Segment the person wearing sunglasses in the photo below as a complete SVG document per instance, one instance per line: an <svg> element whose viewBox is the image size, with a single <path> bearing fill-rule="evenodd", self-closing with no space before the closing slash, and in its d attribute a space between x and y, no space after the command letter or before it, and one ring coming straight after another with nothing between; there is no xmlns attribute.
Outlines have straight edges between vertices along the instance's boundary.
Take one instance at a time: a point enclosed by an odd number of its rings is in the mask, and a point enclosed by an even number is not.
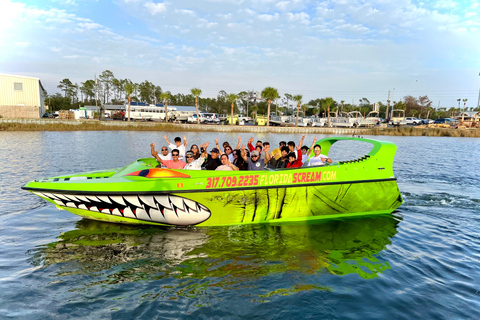
<svg viewBox="0 0 480 320"><path fill-rule="evenodd" d="M332 159L325 155L321 154L321 146L316 144L317 139L318 138L314 137L313 142L310 148L311 151L313 148L314 156L310 158L309 158L304 166L322 166L326 164L327 163L332 163ZM309 152L308 157L310 154Z"/></svg>
<svg viewBox="0 0 480 320"><path fill-rule="evenodd" d="M173 149L171 154L173 159L174 160L163 160L159 157L158 152L158 150L154 151L153 154L157 161L162 165L169 169L182 169L185 167L186 163L183 161L179 159L179 154L180 154L178 149Z"/></svg>
<svg viewBox="0 0 480 320"><path fill-rule="evenodd" d="M163 161L166 160L173 160L173 159L167 147L166 146L162 146L161 148L161 152L159 155L157 150L158 157L159 156ZM151 143L153 144L150 144L151 150L151 154L154 158L155 156L155 143ZM166 168L163 164L162 167Z"/></svg>
<svg viewBox="0 0 480 320"><path fill-rule="evenodd" d="M207 155L206 151L203 153L196 159L193 151L189 150L190 151L187 151L185 156L186 162L184 169L189 170L201 170L202 165L207 157ZM206 150L205 146L204 150Z"/></svg>
<svg viewBox="0 0 480 320"><path fill-rule="evenodd" d="M248 170L248 165L245 161L241 156L241 151L238 149L234 149L236 150L233 150L232 154L234 158L234 160L232 163L241 170ZM249 156L248 154L247 156Z"/></svg>
<svg viewBox="0 0 480 320"><path fill-rule="evenodd" d="M194 159L196 160L201 157L201 155L199 147L195 144L193 144L190 149L190 151L192 151L194 155Z"/></svg>
<svg viewBox="0 0 480 320"><path fill-rule="evenodd" d="M245 149L245 145L244 144L241 148L241 155L245 162L247 162L248 166L248 170L263 170L265 166L270 160L270 153L269 155L270 147L268 146L266 147L264 151L265 151L265 159L261 160L259 152L255 150L250 153L250 157L247 157Z"/></svg>
<svg viewBox="0 0 480 320"><path fill-rule="evenodd" d="M232 147L228 142L225 142L223 143L224 153L227 154L230 162L233 163L234 159L233 152L234 149ZM241 144L241 137L237 135L238 141L237 145L235 149L239 149ZM218 142L216 146L219 150ZM217 140L215 141L217 142Z"/></svg>

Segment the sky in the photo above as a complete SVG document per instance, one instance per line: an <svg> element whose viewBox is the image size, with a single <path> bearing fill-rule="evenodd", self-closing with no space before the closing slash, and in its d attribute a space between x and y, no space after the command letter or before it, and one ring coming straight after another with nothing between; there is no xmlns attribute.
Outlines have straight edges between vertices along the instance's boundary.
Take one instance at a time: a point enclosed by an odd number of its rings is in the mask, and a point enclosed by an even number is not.
<svg viewBox="0 0 480 320"><path fill-rule="evenodd" d="M286 93L303 95L304 104L312 99L328 97L356 104L363 96L373 102L386 102L390 90L390 101L398 101L408 94L416 97L427 95L436 107L458 107L457 99L468 99L466 107L477 107L480 87L480 0L452 1L447 0L423 1L399 0L343 0L321 1L297 0L177 0L163 1L141 0L59 0L23 1L0 0L0 73L38 77L49 94L61 91L56 87L64 77L79 84L107 70L112 71L116 78L129 79L138 83L147 80L173 93L189 93L195 86L202 90L202 97L216 97L220 89L230 93L253 90L260 91L269 86L276 88L282 97Z"/></svg>

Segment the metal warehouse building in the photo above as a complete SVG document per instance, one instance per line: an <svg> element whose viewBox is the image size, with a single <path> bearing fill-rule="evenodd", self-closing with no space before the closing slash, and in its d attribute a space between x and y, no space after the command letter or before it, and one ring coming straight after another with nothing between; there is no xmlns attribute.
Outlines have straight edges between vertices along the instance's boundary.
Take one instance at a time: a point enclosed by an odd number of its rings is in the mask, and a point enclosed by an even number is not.
<svg viewBox="0 0 480 320"><path fill-rule="evenodd" d="M39 79L37 78L12 75L0 74L0 117L5 118L41 118L45 111L44 103L45 95L45 91Z"/></svg>

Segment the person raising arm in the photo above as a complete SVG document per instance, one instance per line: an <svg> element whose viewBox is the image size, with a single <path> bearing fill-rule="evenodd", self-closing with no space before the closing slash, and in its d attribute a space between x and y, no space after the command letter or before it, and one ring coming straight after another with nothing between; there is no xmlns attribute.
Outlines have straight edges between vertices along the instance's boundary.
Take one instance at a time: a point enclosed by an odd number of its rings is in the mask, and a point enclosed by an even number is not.
<svg viewBox="0 0 480 320"><path fill-rule="evenodd" d="M158 150L154 151L153 154L155 158L160 164L165 166L169 169L182 169L185 167L186 163L183 161L179 159L179 150L177 149L173 149L172 152L172 156L173 160L162 160L158 155Z"/></svg>
<svg viewBox="0 0 480 320"><path fill-rule="evenodd" d="M332 159L328 157L325 155L321 154L321 146L316 144L317 140L315 136L311 148L310 146L310 150L313 150L314 154L314 156L309 159L306 165L307 166L322 166L326 164L327 163L332 163Z"/></svg>

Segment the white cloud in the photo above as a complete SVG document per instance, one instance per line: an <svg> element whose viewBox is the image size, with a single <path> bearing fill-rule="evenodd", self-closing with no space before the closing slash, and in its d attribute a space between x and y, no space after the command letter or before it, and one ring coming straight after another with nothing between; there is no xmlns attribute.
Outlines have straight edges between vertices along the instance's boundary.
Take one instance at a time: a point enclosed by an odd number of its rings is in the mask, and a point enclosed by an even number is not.
<svg viewBox="0 0 480 320"><path fill-rule="evenodd" d="M194 17L196 16L195 12L191 10L183 9L178 9L180 10L175 10L176 13L178 13L191 16Z"/></svg>
<svg viewBox="0 0 480 320"><path fill-rule="evenodd" d="M467 12L465 15L465 17L469 18L477 15L477 12Z"/></svg>
<svg viewBox="0 0 480 320"><path fill-rule="evenodd" d="M78 23L78 26L84 29L91 30L100 28L104 27L100 24L92 22L88 22L90 23Z"/></svg>
<svg viewBox="0 0 480 320"><path fill-rule="evenodd" d="M232 13L228 13L224 14L217 14L216 16L223 19L228 20L230 20L232 17Z"/></svg>
<svg viewBox="0 0 480 320"><path fill-rule="evenodd" d="M307 13L303 12L299 12L301 13L287 13L288 20L293 21L297 21L303 24L309 24L310 20L309 22L310 17Z"/></svg>
<svg viewBox="0 0 480 320"><path fill-rule="evenodd" d="M290 3L290 1L281 1L279 2L275 5L278 9L283 11L284 10L285 10Z"/></svg>
<svg viewBox="0 0 480 320"><path fill-rule="evenodd" d="M146 2L144 5L146 9L150 11L151 15L154 15L165 12L167 8L165 3L158 3L150 2Z"/></svg>
<svg viewBox="0 0 480 320"><path fill-rule="evenodd" d="M279 16L278 12L273 15L269 14L264 14L258 15L258 18L259 20L268 22L270 21L277 20Z"/></svg>

